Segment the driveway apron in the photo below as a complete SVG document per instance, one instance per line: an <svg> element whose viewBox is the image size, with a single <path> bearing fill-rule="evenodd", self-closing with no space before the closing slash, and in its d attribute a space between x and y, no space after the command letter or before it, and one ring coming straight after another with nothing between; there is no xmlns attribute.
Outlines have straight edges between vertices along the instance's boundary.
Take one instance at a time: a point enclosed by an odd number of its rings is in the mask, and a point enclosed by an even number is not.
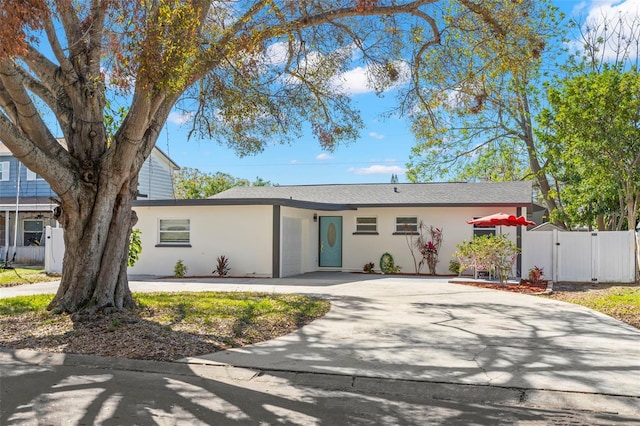
<svg viewBox="0 0 640 426"><path fill-rule="evenodd" d="M323 286L287 285L292 278L267 290L316 294L331 299L332 308L326 316L286 336L258 344L183 360L190 363L219 364L275 371L308 372L435 382L606 394L640 397L640 330L584 307L533 296L452 284L443 279L385 278L351 282L327 283ZM256 285L235 285L236 290L255 290Z"/></svg>

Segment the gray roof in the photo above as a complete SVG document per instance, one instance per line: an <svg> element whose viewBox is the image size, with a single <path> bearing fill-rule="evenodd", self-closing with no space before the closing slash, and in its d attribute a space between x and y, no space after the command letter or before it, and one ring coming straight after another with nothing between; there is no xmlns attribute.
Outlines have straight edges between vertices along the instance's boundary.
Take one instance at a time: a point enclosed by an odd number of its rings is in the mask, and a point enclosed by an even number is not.
<svg viewBox="0 0 640 426"><path fill-rule="evenodd" d="M358 207L397 206L475 206L479 205L504 206L529 206L532 202L532 184L529 180L518 182L493 182L471 183L458 182L450 183L407 183L371 184L312 185L259 187L235 187L211 197L210 200L235 200L243 205L253 201L270 201L287 200L301 202L324 204L333 204Z"/></svg>

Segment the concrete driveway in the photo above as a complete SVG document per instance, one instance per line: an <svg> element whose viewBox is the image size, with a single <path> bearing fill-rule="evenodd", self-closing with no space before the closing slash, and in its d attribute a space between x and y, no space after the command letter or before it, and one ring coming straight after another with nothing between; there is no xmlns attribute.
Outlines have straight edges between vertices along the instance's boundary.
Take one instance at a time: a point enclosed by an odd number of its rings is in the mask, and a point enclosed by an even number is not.
<svg viewBox="0 0 640 426"><path fill-rule="evenodd" d="M250 346L182 360L190 365L210 365L244 367L286 377L297 374L310 374L316 377L343 377L351 383L377 379L392 379L402 383L449 384L525 390L531 398L539 391L559 402L590 394L602 397L604 411L616 411L615 404L624 404L622 411L640 413L640 330L583 307L537 297L452 284L443 279L374 276L336 273L315 273L284 279L224 279L176 280L135 280L130 283L133 291L198 291L202 290L288 292L313 294L329 298L333 307L326 316L284 337ZM0 289L0 298L31 291L55 291L55 283Z"/></svg>
<svg viewBox="0 0 640 426"><path fill-rule="evenodd" d="M538 297L453 284L441 279L405 278L389 277L350 282L355 275L349 273L342 281L337 274L333 281L318 273L316 281L308 274L315 286L295 285L288 278L278 285L234 284L223 288L240 290L292 291L321 295L332 300L332 309L325 317L289 335L263 343L185 360L189 362L222 364L273 370L335 374L363 377L380 377L397 379L592 393L640 397L640 330L594 311L579 306Z"/></svg>

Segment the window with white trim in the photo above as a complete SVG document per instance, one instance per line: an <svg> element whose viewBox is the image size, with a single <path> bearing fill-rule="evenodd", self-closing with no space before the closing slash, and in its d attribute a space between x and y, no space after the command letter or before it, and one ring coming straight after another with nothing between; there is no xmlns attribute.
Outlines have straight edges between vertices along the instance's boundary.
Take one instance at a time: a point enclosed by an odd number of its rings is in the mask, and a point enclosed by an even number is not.
<svg viewBox="0 0 640 426"><path fill-rule="evenodd" d="M0 162L0 181L7 181L9 180L10 170L10 162L8 161L4 161Z"/></svg>
<svg viewBox="0 0 640 426"><path fill-rule="evenodd" d="M159 224L159 245L190 245L190 219L160 219Z"/></svg>
<svg viewBox="0 0 640 426"><path fill-rule="evenodd" d="M474 224L473 227L473 234L474 238L477 236L492 235L496 235L496 227L495 225L487 226L479 226Z"/></svg>
<svg viewBox="0 0 640 426"><path fill-rule="evenodd" d="M34 172L28 169L27 170L26 175L27 181L42 180L44 179Z"/></svg>
<svg viewBox="0 0 640 426"><path fill-rule="evenodd" d="M24 219L23 222L23 246L39 246L44 243L43 238L42 240L44 229L44 224L43 220L35 219Z"/></svg>
<svg viewBox="0 0 640 426"><path fill-rule="evenodd" d="M377 234L377 217L356 217L356 234Z"/></svg>
<svg viewBox="0 0 640 426"><path fill-rule="evenodd" d="M418 232L418 217L410 217L404 216L402 217L396 217L396 223L395 234L410 234Z"/></svg>

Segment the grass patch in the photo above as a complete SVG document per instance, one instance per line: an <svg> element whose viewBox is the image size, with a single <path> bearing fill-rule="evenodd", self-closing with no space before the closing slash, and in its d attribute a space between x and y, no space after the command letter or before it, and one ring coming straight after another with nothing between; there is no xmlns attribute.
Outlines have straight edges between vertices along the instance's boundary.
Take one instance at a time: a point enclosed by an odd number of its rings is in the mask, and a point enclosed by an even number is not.
<svg viewBox="0 0 640 426"><path fill-rule="evenodd" d="M615 287L605 288L607 289L573 292L575 291L566 291L556 292L546 297L584 306L610 316L640 329L640 288L636 287Z"/></svg>
<svg viewBox="0 0 640 426"><path fill-rule="evenodd" d="M0 316L4 316L21 314L29 312L43 312L54 296L50 294L43 294L39 295L20 296L18 297L0 299Z"/></svg>
<svg viewBox="0 0 640 426"><path fill-rule="evenodd" d="M51 276L47 275L43 269L21 268L17 268L13 269L0 269L0 287L6 287L25 284L32 284L38 282L56 281L60 279L60 277Z"/></svg>
<svg viewBox="0 0 640 426"><path fill-rule="evenodd" d="M328 312L330 305L328 301L318 298L300 295L242 292L229 293L221 292L185 292L181 293L134 293L139 308L132 311L105 316L100 315L74 323L68 315L57 315L45 310L53 295L26 296L0 299L0 347L58 352L78 353L141 359L171 360L208 353L231 347L237 347L275 338L293 331Z"/></svg>

